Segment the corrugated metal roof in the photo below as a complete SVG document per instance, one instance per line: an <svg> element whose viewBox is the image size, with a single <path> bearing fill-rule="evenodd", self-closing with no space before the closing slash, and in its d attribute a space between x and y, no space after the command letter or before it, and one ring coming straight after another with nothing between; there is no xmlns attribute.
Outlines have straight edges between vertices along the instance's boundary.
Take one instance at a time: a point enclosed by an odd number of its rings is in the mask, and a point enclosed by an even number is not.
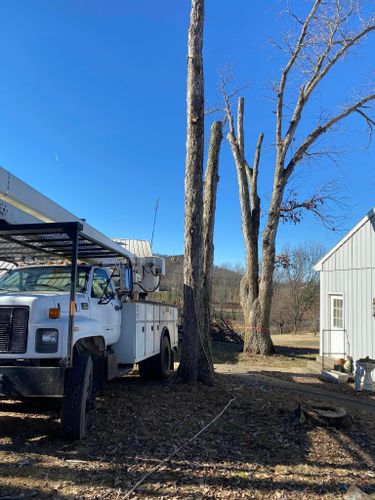
<svg viewBox="0 0 375 500"><path fill-rule="evenodd" d="M121 245L128 251L134 254L139 257L149 257L153 256L150 242L147 240L137 240L121 238L114 238L113 240Z"/></svg>

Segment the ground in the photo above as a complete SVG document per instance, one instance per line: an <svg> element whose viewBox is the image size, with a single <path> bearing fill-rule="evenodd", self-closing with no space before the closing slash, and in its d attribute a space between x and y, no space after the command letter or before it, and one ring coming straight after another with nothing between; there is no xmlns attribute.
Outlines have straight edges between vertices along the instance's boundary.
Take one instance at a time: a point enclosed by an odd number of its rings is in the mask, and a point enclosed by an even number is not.
<svg viewBox="0 0 375 500"><path fill-rule="evenodd" d="M85 441L67 444L59 439L58 408L41 403L0 402L0 498L81 499L162 498L186 499L297 498L341 498L353 482L375 498L375 422L371 397L352 395L352 389L339 392L330 384L323 384L323 390L334 396L349 398L352 403L349 411L353 419L353 425L346 430L314 426L300 422L295 412L300 401L320 400L318 396L298 391L298 387L311 387L297 380L315 376L307 371L306 362L315 355L317 339L311 336L293 337L274 338L279 354L271 358L245 358L236 348L224 349L222 345L215 346L215 367L219 373L215 387L199 386L195 388L167 383L142 382L136 374L112 382L96 397L90 430ZM229 404L228 408L214 423L154 472L132 493L127 494L139 480L218 415Z"/></svg>

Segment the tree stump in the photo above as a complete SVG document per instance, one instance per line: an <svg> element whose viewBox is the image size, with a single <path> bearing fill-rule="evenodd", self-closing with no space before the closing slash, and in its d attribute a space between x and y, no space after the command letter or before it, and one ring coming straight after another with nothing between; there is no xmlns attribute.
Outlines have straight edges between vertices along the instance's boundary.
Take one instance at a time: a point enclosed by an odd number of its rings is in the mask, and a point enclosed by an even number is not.
<svg viewBox="0 0 375 500"><path fill-rule="evenodd" d="M309 405L299 403L297 408L294 413L300 424L308 423L313 425L330 427L341 428L347 428L352 424L352 420L346 409L342 407L324 403L316 403Z"/></svg>

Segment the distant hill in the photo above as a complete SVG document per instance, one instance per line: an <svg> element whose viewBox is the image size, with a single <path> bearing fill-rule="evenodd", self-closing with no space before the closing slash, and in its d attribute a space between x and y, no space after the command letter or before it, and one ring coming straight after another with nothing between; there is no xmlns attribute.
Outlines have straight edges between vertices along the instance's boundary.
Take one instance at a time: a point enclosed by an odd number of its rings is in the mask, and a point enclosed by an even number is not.
<svg viewBox="0 0 375 500"><path fill-rule="evenodd" d="M239 302L239 288L242 275L241 270L232 268L229 266L214 266L213 279L213 300L214 310L228 319L236 320L243 316ZM181 307L183 302L183 255L175 255L171 256L161 255L165 260L166 266L166 276L162 277L161 281L159 297L164 299L168 302L173 303Z"/></svg>

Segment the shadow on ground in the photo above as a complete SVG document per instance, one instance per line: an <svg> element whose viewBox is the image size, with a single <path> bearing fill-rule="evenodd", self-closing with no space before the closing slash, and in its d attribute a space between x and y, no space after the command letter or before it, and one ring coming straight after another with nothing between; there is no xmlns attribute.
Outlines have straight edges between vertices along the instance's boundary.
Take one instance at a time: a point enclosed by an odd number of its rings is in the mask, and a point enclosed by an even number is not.
<svg viewBox="0 0 375 500"><path fill-rule="evenodd" d="M242 353L242 345L234 343L213 342L212 349L214 361L215 364L234 364L238 363L239 359L240 353Z"/></svg>
<svg viewBox="0 0 375 500"><path fill-rule="evenodd" d="M275 354L280 355L287 357L298 358L303 358L307 360L315 359L315 358L319 353L319 349L304 346L300 347L289 346L275 345Z"/></svg>
<svg viewBox="0 0 375 500"><path fill-rule="evenodd" d="M96 398L91 428L86 439L82 442L66 444L58 438L58 412L48 407L43 413L33 405L2 403L0 408L0 496L33 495L37 498L64 498L72 496L107 498L119 498L147 472L219 414L228 402L233 399L226 412L196 440L180 451L159 471L152 474L137 492L137 496L171 496L182 499L195 494L197 498L229 498L244 497L263 498L280 492L314 498L341 494L356 479L369 492L375 492L373 477L375 448L373 428L366 428L367 423L359 417L352 429L339 431L334 429L312 428L299 422L294 413L300 397L278 389L246 386L234 378L221 375L214 387L145 383L133 376L113 381Z"/></svg>

